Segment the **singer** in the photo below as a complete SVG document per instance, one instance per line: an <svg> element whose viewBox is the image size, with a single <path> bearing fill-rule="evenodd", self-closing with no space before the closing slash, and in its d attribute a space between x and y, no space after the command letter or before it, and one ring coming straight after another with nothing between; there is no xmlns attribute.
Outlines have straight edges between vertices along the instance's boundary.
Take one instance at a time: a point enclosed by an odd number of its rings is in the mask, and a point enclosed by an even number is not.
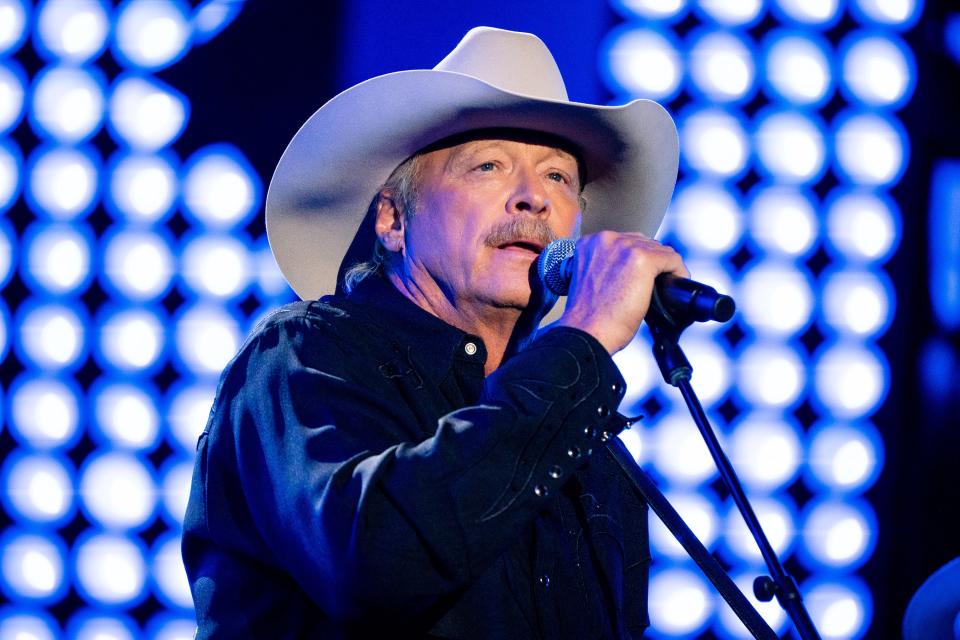
<svg viewBox="0 0 960 640"><path fill-rule="evenodd" d="M271 247L282 272L301 299L263 319L224 372L207 426L200 438L182 545L201 638L540 638L545 639L638 638L647 626L646 592L649 561L646 506L628 485L601 443L621 431L626 420L616 412L625 384L610 356L630 343L647 311L655 278L662 273L688 275L677 253L653 240L675 184L679 148L674 123L662 106L642 99L617 108L570 102L553 58L541 40L529 34L477 27L436 68L388 74L354 86L322 106L300 129L281 158L269 187L266 220ZM539 326L556 299L538 283L533 266L544 245L559 237L577 237L565 310L556 322Z"/></svg>

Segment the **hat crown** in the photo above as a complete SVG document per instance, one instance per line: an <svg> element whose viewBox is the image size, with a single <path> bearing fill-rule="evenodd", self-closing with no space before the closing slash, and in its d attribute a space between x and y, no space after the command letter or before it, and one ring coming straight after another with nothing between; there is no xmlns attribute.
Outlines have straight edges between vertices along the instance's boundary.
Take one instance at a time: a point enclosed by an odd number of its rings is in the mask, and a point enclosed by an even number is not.
<svg viewBox="0 0 960 640"><path fill-rule="evenodd" d="M472 76L505 91L540 99L562 101L567 101L568 97L564 82L554 58L541 39L532 34L484 27L477 27L468 32L454 50L435 66L434 70L456 72Z"/></svg>

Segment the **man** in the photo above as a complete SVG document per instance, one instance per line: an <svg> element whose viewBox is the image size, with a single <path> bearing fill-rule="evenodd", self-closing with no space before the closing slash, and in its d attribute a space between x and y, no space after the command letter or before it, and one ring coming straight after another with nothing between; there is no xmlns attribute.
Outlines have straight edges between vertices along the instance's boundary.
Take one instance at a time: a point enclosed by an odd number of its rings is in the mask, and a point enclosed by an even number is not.
<svg viewBox="0 0 960 640"><path fill-rule="evenodd" d="M647 535L645 505L627 485L601 443L624 427L616 410L625 385L610 356L630 342L647 310L654 279L660 272L687 273L676 253L639 233L654 234L673 189L677 166L677 130L662 107L646 100L615 108L570 103L550 52L535 36L479 27L434 69L388 74L348 89L318 110L297 133L278 165L267 198L267 227L274 255L292 286L305 301L278 310L258 326L224 373L207 428L200 439L182 546L200 625L197 637L639 638L646 626ZM537 330L552 302L530 275L539 252L552 238L577 236L582 226L569 295L560 319ZM347 250L338 271L324 266Z"/></svg>

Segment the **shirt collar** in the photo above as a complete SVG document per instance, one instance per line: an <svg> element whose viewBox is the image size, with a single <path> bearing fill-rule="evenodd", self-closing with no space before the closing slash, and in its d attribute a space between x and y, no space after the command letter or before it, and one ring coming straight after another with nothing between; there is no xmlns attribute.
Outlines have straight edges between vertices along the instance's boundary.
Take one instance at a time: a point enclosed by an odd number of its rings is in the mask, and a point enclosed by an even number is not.
<svg viewBox="0 0 960 640"><path fill-rule="evenodd" d="M486 360L487 352L481 339L448 324L418 306L403 295L385 278L379 275L372 275L359 282L347 297L348 300L367 309L370 319L394 335L398 343L411 346L409 353L420 369L424 371L438 384L445 377L455 362L478 364L482 367Z"/></svg>

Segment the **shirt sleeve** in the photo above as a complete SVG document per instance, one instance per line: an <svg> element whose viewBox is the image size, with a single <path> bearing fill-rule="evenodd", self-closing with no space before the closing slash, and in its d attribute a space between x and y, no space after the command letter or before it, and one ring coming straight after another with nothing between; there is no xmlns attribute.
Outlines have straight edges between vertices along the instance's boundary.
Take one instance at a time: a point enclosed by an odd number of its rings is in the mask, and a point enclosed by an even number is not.
<svg viewBox="0 0 960 640"><path fill-rule="evenodd" d="M273 324L249 342L224 375L209 426L199 448L206 485L203 514L211 537L286 571L331 618L348 621L383 613L410 619L426 613L473 582L502 553L575 470L589 460L604 430L620 431L615 410L625 389L622 377L603 347L588 334L571 328L555 328L544 334L486 378L480 402L445 415L427 430L435 435L416 442L400 439L399 395L370 382L377 376L375 365L367 372L345 346L302 319ZM213 512L229 515L214 521Z"/></svg>

